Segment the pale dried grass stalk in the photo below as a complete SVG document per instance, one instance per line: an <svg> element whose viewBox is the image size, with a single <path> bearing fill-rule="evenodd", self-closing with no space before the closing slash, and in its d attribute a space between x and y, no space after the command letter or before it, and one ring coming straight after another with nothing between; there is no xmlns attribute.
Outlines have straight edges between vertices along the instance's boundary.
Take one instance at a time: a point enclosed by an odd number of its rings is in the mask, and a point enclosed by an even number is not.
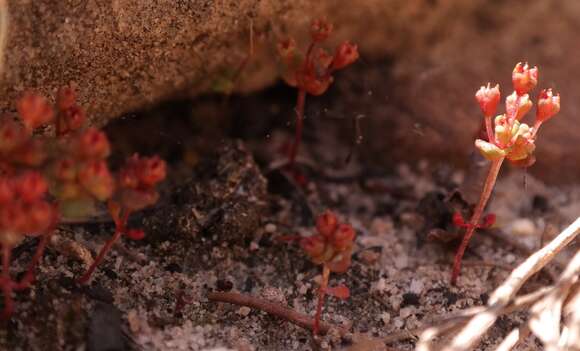
<svg viewBox="0 0 580 351"><path fill-rule="evenodd" d="M464 351L471 350L492 325L500 315L507 313L513 308L513 302L518 301L516 294L526 281L545 266L565 247L577 236L580 229L580 217L543 248L534 253L514 270L502 285L498 287L490 297L487 307L477 312L453 338L448 344L440 348L434 348L432 344L433 339L452 329L449 325L440 325L428 328L422 332L416 349L420 351L427 351L438 349L445 351ZM578 272L580 264L579 259L580 253L577 253L561 275L556 285L540 289L535 293L526 295L525 305L547 300L549 296L555 297L549 301L563 303L570 289L578 279ZM575 325L566 324L566 344L570 344L569 339L577 340ZM511 342L517 344L522 339L519 331L516 340L514 335L510 334L511 339L504 344L508 350ZM557 306L549 304L548 306L559 314ZM570 320L577 318L574 314L570 313ZM565 337L558 332L558 339ZM562 345L562 341L557 341L557 346ZM460 326L464 321L458 321ZM537 307L538 312L543 310Z"/></svg>

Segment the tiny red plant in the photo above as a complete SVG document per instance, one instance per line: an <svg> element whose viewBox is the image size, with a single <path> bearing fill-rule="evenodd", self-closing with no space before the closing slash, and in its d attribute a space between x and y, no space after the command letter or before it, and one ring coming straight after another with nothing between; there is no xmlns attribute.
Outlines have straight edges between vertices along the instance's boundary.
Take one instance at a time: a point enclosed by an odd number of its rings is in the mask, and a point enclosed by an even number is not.
<svg viewBox="0 0 580 351"><path fill-rule="evenodd" d="M312 22L310 34L311 40L305 53L301 52L297 47L293 38L286 39L278 43L278 51L285 67L283 78L287 84L298 89L297 101L295 109L296 117L295 137L289 151L288 162L289 166L293 166L297 155L302 136L305 100L307 94L318 96L324 94L333 81L333 73L348 66L356 61L359 56L357 46L347 41L339 45L332 55L320 46L331 35L333 28L331 24L321 19Z"/></svg>
<svg viewBox="0 0 580 351"><path fill-rule="evenodd" d="M542 124L560 111L560 95L554 95L551 89L546 89L541 91L538 98L535 123L532 127L520 122L533 106L528 93L538 84L538 71L537 67L531 68L526 64L518 63L512 73L512 83L515 91L505 99L506 113L496 116L492 122L500 99L499 84L493 87L489 84L480 88L475 95L477 101L484 115L485 129L487 140L477 139L475 145L485 158L492 162L478 202L470 220L466 223L459 213L454 216L453 221L458 226L466 228L464 236L455 256L451 280L452 284L456 284L460 272L462 258L469 242L476 229L490 227L495 221L495 215L488 215L482 220L483 211L490 197L502 164L506 159L516 166L525 167L531 166L535 161L534 154L536 137Z"/></svg>
<svg viewBox="0 0 580 351"><path fill-rule="evenodd" d="M316 223L316 227L318 234L301 239L300 244L302 248L309 256L314 263L321 265L323 270L321 283L318 292L318 299L313 329L313 334L317 335L319 331L323 304L327 294L341 299L347 299L350 295L348 287L342 285L334 287L328 287L330 272L343 273L348 269L351 263L352 250L356 233L350 224L343 223L339 223L338 219L335 214L328 210L317 217Z"/></svg>
<svg viewBox="0 0 580 351"><path fill-rule="evenodd" d="M166 168L164 161L157 157L143 158L136 155L131 157L117 176L111 172L106 161L112 151L106 134L98 129L84 127L86 119L84 112L77 104L75 91L68 86L59 90L54 107L45 97L29 92L25 93L17 103L19 119L4 116L0 122L0 246L2 257L2 274L0 278L0 286L4 299L3 318L9 318L14 308L12 297L13 291L27 288L34 279L34 268L41 258L46 245L61 216L70 217L83 216L92 210L97 202L107 202L116 227L115 233L98 255L94 263L80 281L86 282L107 251L124 232L130 239L139 240L145 235L142 230L126 228L129 214L157 202L158 195L155 189L156 185L165 178ZM41 240L23 278L17 282L10 277L11 251L27 236L40 236ZM36 129L48 125L54 126L54 137L34 133Z"/></svg>

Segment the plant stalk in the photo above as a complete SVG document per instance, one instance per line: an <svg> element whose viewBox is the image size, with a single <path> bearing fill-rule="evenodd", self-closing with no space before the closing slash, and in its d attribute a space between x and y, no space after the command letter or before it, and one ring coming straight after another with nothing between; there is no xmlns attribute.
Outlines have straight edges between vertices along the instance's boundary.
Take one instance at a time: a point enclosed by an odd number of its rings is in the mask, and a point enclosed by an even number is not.
<svg viewBox="0 0 580 351"><path fill-rule="evenodd" d="M330 270L325 263L323 266L323 271L321 284L318 291L318 298L316 312L314 319L313 331L313 335L318 335L320 328L320 323L322 312L322 308L324 304L327 289L329 280Z"/></svg>
<svg viewBox="0 0 580 351"><path fill-rule="evenodd" d="M453 269L451 279L451 283L455 286L461 269L461 262L468 244L480 222L484 209L487 204L493 190L495 184L502 164L506 157L503 157L492 162L481 193L480 197L465 233L461 243L455 255Z"/></svg>

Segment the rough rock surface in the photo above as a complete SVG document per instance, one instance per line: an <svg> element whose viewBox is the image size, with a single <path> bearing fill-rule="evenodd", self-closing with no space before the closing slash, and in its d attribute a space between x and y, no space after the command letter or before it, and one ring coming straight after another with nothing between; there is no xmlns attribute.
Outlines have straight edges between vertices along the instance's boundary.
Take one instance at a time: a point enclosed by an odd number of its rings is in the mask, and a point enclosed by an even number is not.
<svg viewBox="0 0 580 351"><path fill-rule="evenodd" d="M14 99L23 89L32 87L50 94L63 84L74 82L94 121L99 124L130 111L173 97L234 89L243 92L260 89L274 82L279 71L274 48L277 40L291 33L302 43L311 18L326 16L337 28L334 40L350 39L360 44L363 59L358 67L363 67L376 60L385 65L385 75L374 78L375 83L389 86L386 95L373 94L366 103L376 103L377 99L387 99L391 108L384 109L386 116L370 129L382 135L390 128L395 130L393 138L373 138L372 153L382 155L395 144L402 155L412 145L415 155L464 156L464 149L470 147L479 116L471 94L479 85L488 81L499 81L507 92L510 71L516 61L525 60L541 66L541 86L554 87L563 94L563 115L544 128L538 153L538 169L556 165L580 172L572 147L579 129L571 121L580 101L578 82L568 77L578 68L576 37L580 4L575 0L532 2L397 0L323 1L223 0L155 1L120 0L106 1L77 1L22 0L10 3L10 19L4 69L0 83L0 110L12 109ZM250 32L255 50L247 65L241 64L249 55ZM410 130L418 129L424 137L418 138ZM552 178L563 176L552 171Z"/></svg>

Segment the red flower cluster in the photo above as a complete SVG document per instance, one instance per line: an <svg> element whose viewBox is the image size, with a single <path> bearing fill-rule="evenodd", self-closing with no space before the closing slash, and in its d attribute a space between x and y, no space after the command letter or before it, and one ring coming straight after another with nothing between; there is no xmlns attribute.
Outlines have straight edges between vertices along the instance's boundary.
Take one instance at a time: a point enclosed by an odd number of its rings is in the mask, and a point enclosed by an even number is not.
<svg viewBox="0 0 580 351"><path fill-rule="evenodd" d="M560 95L554 95L551 89L543 89L539 95L535 122L533 126L520 122L532 108L532 102L529 95L530 91L535 88L538 82L538 67L530 68L527 63L517 63L512 72L512 83L514 90L505 100L505 113L495 116L501 96L498 84L493 87L489 84L480 88L474 96L484 115L486 140L477 138L474 145L491 164L479 200L468 223L458 213L454 217L454 222L457 226L467 228L462 241L456 252L451 279L452 284L456 284L461 268L461 262L469 241L477 229L491 226L495 220L495 216L485 216L481 222L484 210L492 192L502 164L506 159L516 166L527 167L532 165L535 161L534 151L536 147L535 142L541 125L559 112L560 108Z"/></svg>
<svg viewBox="0 0 580 351"><path fill-rule="evenodd" d="M286 69L283 77L287 84L297 88L315 96L323 94L328 88L333 81L332 73L338 70L342 69L355 62L359 56L357 46L345 41L337 47L332 56L326 49L316 46L327 40L333 29L332 25L322 19L313 21L311 28L311 42L305 54L298 49L295 41L291 38L281 41L278 45L278 50Z"/></svg>
<svg viewBox="0 0 580 351"><path fill-rule="evenodd" d="M311 41L305 53L298 49L293 38L283 40L278 43L278 51L284 65L283 78L287 84L298 89L296 108L296 122L295 139L289 151L289 165L293 167L300 142L301 142L305 100L307 94L318 96L325 92L333 81L333 73L348 66L356 61L359 55L357 46L346 41L339 45L332 55L319 45L326 41L332 32L333 28L331 24L321 19L312 22L310 33Z"/></svg>
<svg viewBox="0 0 580 351"><path fill-rule="evenodd" d="M299 242L303 249L310 257L314 263L327 265L332 272L345 272L350 267L353 244L356 234L351 225L339 222L335 214L328 210L318 216L316 223L318 234L303 239Z"/></svg>
<svg viewBox="0 0 580 351"><path fill-rule="evenodd" d="M164 161L156 156L148 158L135 154L127 160L125 167L120 171L118 183L119 185L119 202L126 208L132 211L138 210L156 203L159 196L155 186L166 177L166 165Z"/></svg>
<svg viewBox="0 0 580 351"><path fill-rule="evenodd" d="M0 282L5 304L3 316L8 317L12 311L12 291L28 286L32 282L34 268L40 257L59 216L84 216L93 210L96 203L106 201L116 225L115 233L102 250L81 281L86 282L107 252L122 234L136 240L144 237L143 230L126 228L128 217L132 212L154 204L159 199L155 186L166 177L166 163L158 157L142 158L136 155L129 159L124 169L116 176L112 174L107 163L111 148L106 134L98 129L85 127L86 115L76 102L76 94L72 88L66 87L59 90L54 107L45 97L29 92L24 94L16 105L20 120L4 117L0 122L0 246L3 258ZM42 239L22 281L17 283L10 278L9 267L11 250L27 235L41 235ZM52 125L56 137L48 137L49 128L43 133L35 133L36 129Z"/></svg>
<svg viewBox="0 0 580 351"><path fill-rule="evenodd" d="M48 186L44 178L40 173L33 171L27 171L17 176L0 176L0 245L3 247L13 247L19 244L25 235L37 236L46 233L55 221L57 215L54 206L46 200L46 195Z"/></svg>

